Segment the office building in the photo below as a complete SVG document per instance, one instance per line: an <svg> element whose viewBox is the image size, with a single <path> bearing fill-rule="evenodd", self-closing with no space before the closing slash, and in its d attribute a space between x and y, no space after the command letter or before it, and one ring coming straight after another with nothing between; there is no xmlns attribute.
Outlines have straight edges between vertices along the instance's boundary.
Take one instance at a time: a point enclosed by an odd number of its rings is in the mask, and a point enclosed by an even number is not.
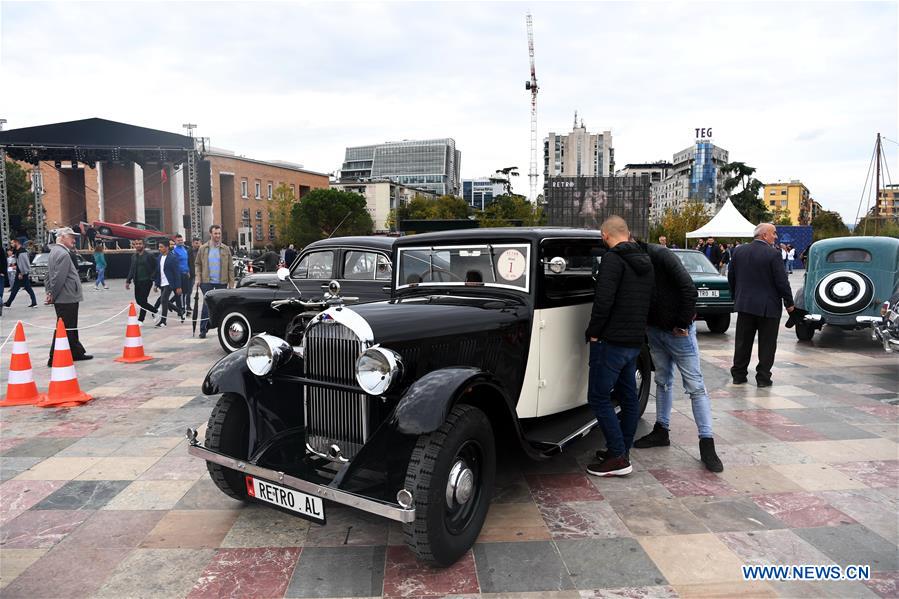
<svg viewBox="0 0 899 599"><path fill-rule="evenodd" d="M462 198L473 208L482 210L491 204L495 198L505 193L505 189L503 183L495 181L485 177L484 178L468 179L463 179L462 184Z"/></svg>
<svg viewBox="0 0 899 599"><path fill-rule="evenodd" d="M579 127L577 123L577 114L576 112L572 131L565 136L550 132L544 140L544 177L608 177L614 173L614 151L611 131L607 130L596 134L588 133L582 119Z"/></svg>
<svg viewBox="0 0 899 599"><path fill-rule="evenodd" d="M777 217L788 215L793 225L809 225L813 217L813 205L808 188L800 180L792 180L788 182L777 182L764 185L763 190L763 200L768 211Z"/></svg>
<svg viewBox="0 0 899 599"><path fill-rule="evenodd" d="M881 189L878 195L877 205L877 209L876 213L882 218L895 220L899 218L899 184L890 184Z"/></svg>
<svg viewBox="0 0 899 599"><path fill-rule="evenodd" d="M674 154L669 176L661 181L654 198L652 213L652 221L657 223L668 209L679 210L689 201L701 202L707 205L709 213L713 213L721 206L728 196L724 189L725 174L723 168L729 161L728 151L714 145L707 139L698 139L694 145Z"/></svg>
<svg viewBox="0 0 899 599"><path fill-rule="evenodd" d="M340 176L340 183L359 182L369 180L387 180L407 186L426 189L438 195L449 195L458 196L461 191L461 181L460 174L461 152L455 149L455 141L451 138L395 142L347 148Z"/></svg>
<svg viewBox="0 0 899 599"><path fill-rule="evenodd" d="M655 223L661 216L656 216L655 212L659 203L659 198L662 188L662 182L670 176L673 164L664 160L651 163L634 163L628 164L622 169L615 173L615 177L621 177L640 178L645 177L649 180L650 186L650 220Z"/></svg>
<svg viewBox="0 0 899 599"><path fill-rule="evenodd" d="M366 208L372 219L375 233L389 232L387 221L392 211L407 204L417 196L422 196L432 200L438 196L429 190L409 187L387 180L373 181L342 183L331 183L330 188L360 194L366 198Z"/></svg>

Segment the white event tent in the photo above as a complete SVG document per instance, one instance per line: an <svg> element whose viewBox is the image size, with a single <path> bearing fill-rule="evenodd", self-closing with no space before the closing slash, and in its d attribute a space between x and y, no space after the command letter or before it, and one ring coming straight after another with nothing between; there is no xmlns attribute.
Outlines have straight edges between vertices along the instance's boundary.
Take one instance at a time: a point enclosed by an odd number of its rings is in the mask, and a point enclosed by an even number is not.
<svg viewBox="0 0 899 599"><path fill-rule="evenodd" d="M686 238L702 238L711 237L720 238L743 237L753 237L756 226L745 218L728 199L714 217L707 223L698 229L687 233Z"/></svg>

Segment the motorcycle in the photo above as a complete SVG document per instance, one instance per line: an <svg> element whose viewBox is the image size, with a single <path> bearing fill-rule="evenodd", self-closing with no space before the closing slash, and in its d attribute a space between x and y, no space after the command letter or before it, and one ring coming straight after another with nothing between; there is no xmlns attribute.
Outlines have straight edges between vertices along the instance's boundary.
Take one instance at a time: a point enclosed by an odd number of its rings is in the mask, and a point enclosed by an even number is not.
<svg viewBox="0 0 899 599"><path fill-rule="evenodd" d="M892 352L895 348L899 348L899 290L897 290L888 301L884 302L881 308L881 322L873 324L873 329L872 338L883 345L883 349L887 352Z"/></svg>

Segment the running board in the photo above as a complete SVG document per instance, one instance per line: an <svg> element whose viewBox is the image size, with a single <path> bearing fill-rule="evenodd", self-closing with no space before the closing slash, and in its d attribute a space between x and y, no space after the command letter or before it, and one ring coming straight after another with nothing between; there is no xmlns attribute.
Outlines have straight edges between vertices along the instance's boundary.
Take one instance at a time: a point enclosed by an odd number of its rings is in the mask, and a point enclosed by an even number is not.
<svg viewBox="0 0 899 599"><path fill-rule="evenodd" d="M590 433L598 424L591 408L587 404L579 407L549 416L522 420L521 424L526 440L541 451L548 455L559 453L568 445Z"/></svg>

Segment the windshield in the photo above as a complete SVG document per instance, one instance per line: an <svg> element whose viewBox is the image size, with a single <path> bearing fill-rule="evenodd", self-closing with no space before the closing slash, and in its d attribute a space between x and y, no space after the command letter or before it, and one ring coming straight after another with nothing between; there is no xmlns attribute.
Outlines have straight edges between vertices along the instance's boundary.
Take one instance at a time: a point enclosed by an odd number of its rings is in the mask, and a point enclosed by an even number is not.
<svg viewBox="0 0 899 599"><path fill-rule="evenodd" d="M49 254L45 253L41 253L36 256L31 264L37 266L44 265L44 266L48 264L48 260Z"/></svg>
<svg viewBox="0 0 899 599"><path fill-rule="evenodd" d="M423 248L402 248L398 250L397 289L421 286L479 286L509 288L528 291L530 270L530 246L526 244L497 244Z"/></svg>
<svg viewBox="0 0 899 599"><path fill-rule="evenodd" d="M704 255L698 252L674 252L681 261L686 270L691 274L719 274L718 271Z"/></svg>

